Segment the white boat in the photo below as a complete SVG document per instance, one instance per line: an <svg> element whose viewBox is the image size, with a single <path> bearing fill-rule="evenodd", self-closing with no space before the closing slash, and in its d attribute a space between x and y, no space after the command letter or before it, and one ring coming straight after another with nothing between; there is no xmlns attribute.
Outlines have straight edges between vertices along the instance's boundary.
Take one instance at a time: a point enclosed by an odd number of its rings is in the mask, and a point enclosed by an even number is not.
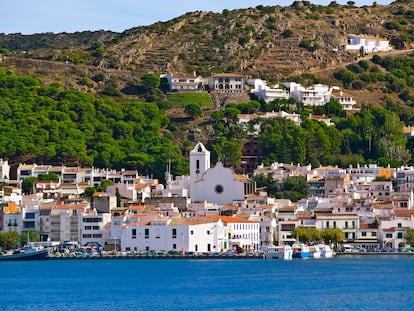
<svg viewBox="0 0 414 311"><path fill-rule="evenodd" d="M308 246L300 243L301 244L293 244L292 249L293 249L293 253L292 257L295 258L300 258L305 259L310 257L310 251Z"/></svg>
<svg viewBox="0 0 414 311"><path fill-rule="evenodd" d="M309 257L314 258L320 258L321 256L321 251L319 247L317 246L309 246L309 253L310 251Z"/></svg>
<svg viewBox="0 0 414 311"><path fill-rule="evenodd" d="M334 257L333 256L333 250L329 245L321 244L320 243L319 248L321 252L321 257L328 258Z"/></svg>
<svg viewBox="0 0 414 311"><path fill-rule="evenodd" d="M5 260L43 260L48 258L49 250L48 248L40 249L36 248L33 244L29 244L25 249L22 249L9 254L6 254L0 255L0 261Z"/></svg>
<svg viewBox="0 0 414 311"><path fill-rule="evenodd" d="M287 245L277 246L272 246L266 246L262 247L262 251L266 254L266 258L273 259L281 259L288 260L292 259L293 252L291 246Z"/></svg>

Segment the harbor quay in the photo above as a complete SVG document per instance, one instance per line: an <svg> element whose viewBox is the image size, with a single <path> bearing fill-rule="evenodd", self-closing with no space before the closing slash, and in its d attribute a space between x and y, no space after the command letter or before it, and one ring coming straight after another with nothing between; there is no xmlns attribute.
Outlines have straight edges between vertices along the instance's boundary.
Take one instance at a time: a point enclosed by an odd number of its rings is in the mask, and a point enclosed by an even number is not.
<svg viewBox="0 0 414 311"><path fill-rule="evenodd" d="M224 259L243 259L247 260L256 259L265 259L264 254L244 255L230 255L232 256L218 254L198 255L154 255L131 254L129 255L107 255L85 256L51 256L47 257L47 260L113 260L138 260L142 259L145 260L149 259L153 260L162 259L168 259L177 260L181 259L202 260L206 260L213 259L211 260Z"/></svg>

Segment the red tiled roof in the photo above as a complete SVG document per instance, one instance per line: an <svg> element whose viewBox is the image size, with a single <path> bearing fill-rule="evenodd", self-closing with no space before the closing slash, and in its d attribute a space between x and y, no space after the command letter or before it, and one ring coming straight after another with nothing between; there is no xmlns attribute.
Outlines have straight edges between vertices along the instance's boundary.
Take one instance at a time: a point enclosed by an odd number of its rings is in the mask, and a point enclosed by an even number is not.
<svg viewBox="0 0 414 311"><path fill-rule="evenodd" d="M213 76L213 78L224 78L229 77L227 78L236 77L242 77L242 75L233 73L218 73Z"/></svg>
<svg viewBox="0 0 414 311"><path fill-rule="evenodd" d="M206 215L207 218L211 218L217 220L218 222L219 218L223 223L258 223L258 222L238 217L228 216L212 215L212 214L210 215Z"/></svg>

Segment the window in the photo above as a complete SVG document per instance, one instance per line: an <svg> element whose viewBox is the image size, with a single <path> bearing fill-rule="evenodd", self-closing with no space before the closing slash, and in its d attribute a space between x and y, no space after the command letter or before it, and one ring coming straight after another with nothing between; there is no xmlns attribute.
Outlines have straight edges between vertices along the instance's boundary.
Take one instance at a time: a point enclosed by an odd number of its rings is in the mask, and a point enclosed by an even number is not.
<svg viewBox="0 0 414 311"><path fill-rule="evenodd" d="M35 213L26 213L26 219L35 219Z"/></svg>
<svg viewBox="0 0 414 311"><path fill-rule="evenodd" d="M336 221L333 222L333 227L336 228Z"/></svg>
<svg viewBox="0 0 414 311"><path fill-rule="evenodd" d="M326 222L326 227L329 228L329 221Z"/></svg>
<svg viewBox="0 0 414 311"><path fill-rule="evenodd" d="M403 233L402 232L398 232L397 234L397 238L402 239L403 237Z"/></svg>
<svg viewBox="0 0 414 311"><path fill-rule="evenodd" d="M177 244L173 244L172 247L172 249L177 249Z"/></svg>
<svg viewBox="0 0 414 311"><path fill-rule="evenodd" d="M400 223L398 223L398 228L401 228L402 226L402 224Z"/></svg>
<svg viewBox="0 0 414 311"><path fill-rule="evenodd" d="M347 230L348 226L348 221L345 221L345 227Z"/></svg>
<svg viewBox="0 0 414 311"><path fill-rule="evenodd" d="M392 233L386 233L385 237L386 235L386 238L392 238Z"/></svg>
<svg viewBox="0 0 414 311"><path fill-rule="evenodd" d="M145 234L144 232L145 238L146 239L150 238L149 237L149 229L145 229Z"/></svg>
<svg viewBox="0 0 414 311"><path fill-rule="evenodd" d="M177 230L178 229L174 228L172 230L172 237L174 240L177 236Z"/></svg>
<svg viewBox="0 0 414 311"><path fill-rule="evenodd" d="M207 229L207 235L211 234L210 233L209 229L208 231Z"/></svg>
<svg viewBox="0 0 414 311"><path fill-rule="evenodd" d="M132 228L132 239L135 239L136 237L137 232L135 231L138 231L134 228L133 230Z"/></svg>
<svg viewBox="0 0 414 311"><path fill-rule="evenodd" d="M193 235L194 233L193 229L192 231L191 229L190 234Z"/></svg>
<svg viewBox="0 0 414 311"><path fill-rule="evenodd" d="M371 235L372 237L376 237L377 235L377 233L376 232L372 232Z"/></svg>
<svg viewBox="0 0 414 311"><path fill-rule="evenodd" d="M364 237L368 236L367 235L367 233L365 232L361 232L361 235Z"/></svg>

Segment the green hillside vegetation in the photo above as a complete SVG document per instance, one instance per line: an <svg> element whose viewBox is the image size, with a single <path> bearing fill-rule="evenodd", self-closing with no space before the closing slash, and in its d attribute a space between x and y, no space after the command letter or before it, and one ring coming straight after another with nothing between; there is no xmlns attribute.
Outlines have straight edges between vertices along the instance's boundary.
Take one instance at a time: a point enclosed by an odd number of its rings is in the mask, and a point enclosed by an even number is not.
<svg viewBox="0 0 414 311"><path fill-rule="evenodd" d="M212 107L215 105L214 104L211 97L208 93L203 92L195 93L173 93L175 92L167 94L167 99L168 103L172 106L183 106L183 107L190 103L193 103L200 104L201 107Z"/></svg>
<svg viewBox="0 0 414 311"><path fill-rule="evenodd" d="M1 157L10 159L12 164L18 161L45 163L61 163L87 166L136 169L142 173L153 173L162 177L170 159L175 173L183 174L188 168L179 148L169 139L161 136L162 129L168 125L169 121L164 112L156 104L136 101L117 102L110 98L96 98L92 95L71 90L62 90L58 84L46 86L36 79L17 76L11 72L0 71L0 153Z"/></svg>

